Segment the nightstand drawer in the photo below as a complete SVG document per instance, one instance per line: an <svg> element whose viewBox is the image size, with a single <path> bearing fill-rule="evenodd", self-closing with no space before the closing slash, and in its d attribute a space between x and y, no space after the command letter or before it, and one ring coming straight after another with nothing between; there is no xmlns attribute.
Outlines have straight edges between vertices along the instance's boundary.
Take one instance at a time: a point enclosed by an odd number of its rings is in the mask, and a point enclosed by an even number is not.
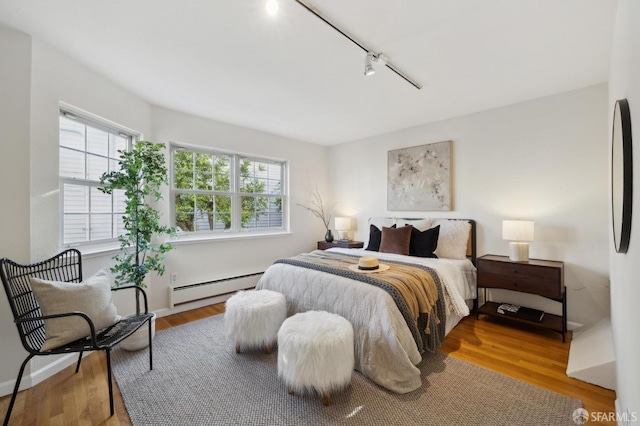
<svg viewBox="0 0 640 426"><path fill-rule="evenodd" d="M525 262L519 262L511 261L507 256L485 255L477 259L477 282L478 288L484 288L484 303L476 312L476 320L481 315L501 318L533 325L562 333L562 338L564 343L567 329L566 300L566 293L564 283L564 266L563 262L548 260L531 259ZM538 321L520 317L505 316L498 311L501 302L493 302L487 299L487 288L495 288L537 295L554 300L562 304L562 316L544 313Z"/></svg>
<svg viewBox="0 0 640 426"><path fill-rule="evenodd" d="M317 250L324 250L337 247L344 248L363 248L364 243L360 241L348 241L336 240L331 242L321 241L317 241Z"/></svg>
<svg viewBox="0 0 640 426"><path fill-rule="evenodd" d="M527 264L523 264L512 262L503 262L480 259L478 261L478 285L483 287L500 288L522 292L530 293L557 299L561 299L563 290L561 273L561 269Z"/></svg>

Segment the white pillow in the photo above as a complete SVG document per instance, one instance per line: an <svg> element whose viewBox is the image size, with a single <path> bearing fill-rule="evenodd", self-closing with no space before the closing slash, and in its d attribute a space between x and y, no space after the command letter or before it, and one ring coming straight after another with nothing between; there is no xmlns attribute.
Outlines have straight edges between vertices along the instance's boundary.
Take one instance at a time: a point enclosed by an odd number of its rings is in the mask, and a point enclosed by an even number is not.
<svg viewBox="0 0 640 426"><path fill-rule="evenodd" d="M374 225L380 229L382 229L383 226L387 227L391 227L392 225L396 223L395 218L391 217L372 217L370 218L369 219L369 225Z"/></svg>
<svg viewBox="0 0 640 426"><path fill-rule="evenodd" d="M433 227L433 219L425 218L423 219L398 219L398 226L412 225L415 228L421 232L423 232Z"/></svg>
<svg viewBox="0 0 640 426"><path fill-rule="evenodd" d="M440 219L433 222L432 227L440 226L438 241L437 247L435 253L439 258L460 259L466 259L468 239L470 234L471 224L464 220L454 220Z"/></svg>
<svg viewBox="0 0 640 426"><path fill-rule="evenodd" d="M93 276L80 283L73 283L43 280L36 278L31 278L32 289L43 315L50 315L78 311L82 312L89 316L93 322L96 332L110 326L121 319L112 300L111 288L113 283L113 277L108 270L102 269ZM45 330L46 340L40 350L42 352L69 343L86 336L90 335L90 329L86 320L79 316L71 316L67 317L45 320Z"/></svg>

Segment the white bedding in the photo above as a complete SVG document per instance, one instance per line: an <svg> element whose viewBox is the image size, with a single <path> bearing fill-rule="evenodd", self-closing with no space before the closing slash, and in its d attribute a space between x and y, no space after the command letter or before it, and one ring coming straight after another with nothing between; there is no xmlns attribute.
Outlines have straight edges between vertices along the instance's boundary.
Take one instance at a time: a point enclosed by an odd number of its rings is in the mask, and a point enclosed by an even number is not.
<svg viewBox="0 0 640 426"><path fill-rule="evenodd" d="M469 315L469 307L466 301L472 299L476 299L476 269L469 259L459 260L461 259L425 258L388 253L383 253L358 249L331 248L327 251L360 256L374 256L381 260L390 260L416 264L430 267L436 270L444 287L445 295L450 297L447 301L447 313L452 312L464 317Z"/></svg>
<svg viewBox="0 0 640 426"><path fill-rule="evenodd" d="M395 303L389 294L380 288L344 277L287 264L278 263L269 267L257 284L256 289L268 289L281 292L287 297L289 315L310 310L323 310L336 313L348 319L354 327L356 362L355 368L377 384L398 393L406 393L416 389L421 385L420 371L416 366L422 359L412 335ZM476 291L475 268L469 260L431 259L413 257L354 249L334 248L329 251L360 256L365 255L374 255L382 261L389 260L420 264L436 269L444 288L447 311L446 332L453 328L450 319L456 322L470 313L467 300L475 298Z"/></svg>

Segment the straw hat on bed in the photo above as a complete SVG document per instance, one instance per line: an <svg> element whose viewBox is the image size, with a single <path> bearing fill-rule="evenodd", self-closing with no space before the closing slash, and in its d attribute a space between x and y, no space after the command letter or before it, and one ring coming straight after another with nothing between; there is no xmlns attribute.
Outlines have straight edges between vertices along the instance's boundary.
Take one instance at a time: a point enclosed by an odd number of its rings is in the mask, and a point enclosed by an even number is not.
<svg viewBox="0 0 640 426"><path fill-rule="evenodd" d="M377 258L373 256L364 256L360 257L357 265L350 265L349 268L353 271L363 273L373 273L388 270L390 266L385 264L380 264Z"/></svg>

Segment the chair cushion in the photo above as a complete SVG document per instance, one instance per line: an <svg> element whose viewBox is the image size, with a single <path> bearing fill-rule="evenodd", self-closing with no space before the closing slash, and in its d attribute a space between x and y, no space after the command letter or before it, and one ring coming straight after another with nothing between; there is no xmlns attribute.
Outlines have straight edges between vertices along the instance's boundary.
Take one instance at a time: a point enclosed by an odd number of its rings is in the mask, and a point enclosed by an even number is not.
<svg viewBox="0 0 640 426"><path fill-rule="evenodd" d="M90 317L97 332L112 325L121 319L112 300L111 288L113 283L113 277L108 270L102 269L93 276L80 283L73 283L44 280L36 278L31 278L32 289L43 315L52 315L77 311L82 312ZM90 328L85 319L79 316L68 317L45 320L45 329L46 341L39 350L43 352L63 345L84 337L90 335Z"/></svg>

